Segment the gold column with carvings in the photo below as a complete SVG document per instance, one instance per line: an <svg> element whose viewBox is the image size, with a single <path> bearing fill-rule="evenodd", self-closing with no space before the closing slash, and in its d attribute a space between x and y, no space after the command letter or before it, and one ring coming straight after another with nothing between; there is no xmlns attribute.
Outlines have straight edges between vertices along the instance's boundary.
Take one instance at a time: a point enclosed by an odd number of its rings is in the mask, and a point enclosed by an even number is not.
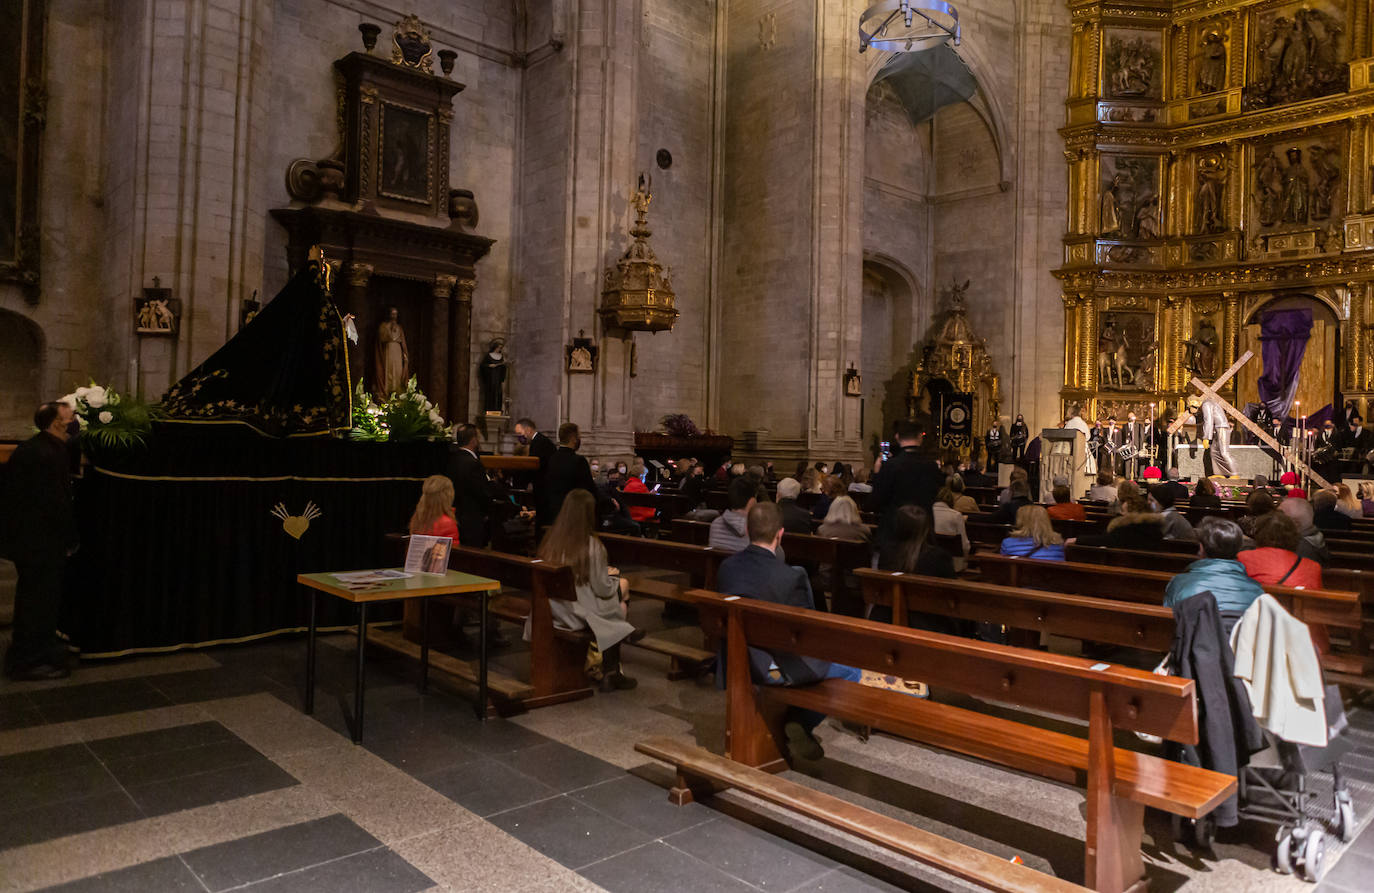
<svg viewBox="0 0 1374 893"><path fill-rule="evenodd" d="M1090 294L1079 296L1079 328L1077 341L1079 345L1079 388L1090 391L1094 390L1097 384L1096 345L1097 321L1096 298Z"/></svg>

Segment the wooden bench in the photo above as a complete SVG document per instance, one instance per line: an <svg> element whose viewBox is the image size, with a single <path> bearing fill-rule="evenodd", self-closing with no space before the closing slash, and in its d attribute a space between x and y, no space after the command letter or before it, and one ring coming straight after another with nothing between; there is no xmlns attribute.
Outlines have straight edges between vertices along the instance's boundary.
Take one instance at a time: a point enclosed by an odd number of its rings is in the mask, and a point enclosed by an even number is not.
<svg viewBox="0 0 1374 893"><path fill-rule="evenodd" d="M906 626L911 612L999 624L1018 630L1029 630L1082 640L1125 646L1163 653L1170 650L1174 633L1173 610L1156 605L962 580L871 570L858 571L865 603L891 607L894 625Z"/></svg>
<svg viewBox="0 0 1374 893"><path fill-rule="evenodd" d="M825 583L832 596L831 609L838 613L854 616L862 616L862 603L857 593L851 592L846 580L846 573L861 568L867 568L871 565L872 546L867 542L808 534L784 533L781 544L788 563L819 567L823 565L830 567L829 579ZM825 604L817 593L816 604Z"/></svg>
<svg viewBox="0 0 1374 893"><path fill-rule="evenodd" d="M712 549L708 546L695 546L667 541L601 533L600 538L607 551L610 564L618 567L629 582L631 595L650 598L672 604L690 604L690 600L683 597L684 592L697 587L714 587L720 563L731 554ZM633 645L670 657L669 680L698 677L713 665L716 654L715 646L705 641L702 647L695 647L658 636L648 635ZM688 584L684 585L635 573L625 573L629 565L674 571L688 576Z"/></svg>
<svg viewBox="0 0 1374 893"><path fill-rule="evenodd" d="M700 788L707 784L741 790L768 802L799 812L814 820L990 890L1023 893L1074 893L1085 888L924 830L825 793L670 738L653 738L636 744L636 750L671 765L690 768L692 782Z"/></svg>
<svg viewBox="0 0 1374 893"><path fill-rule="evenodd" d="M709 545L711 522L690 520L682 518L675 518L669 528L669 536L673 541L702 546Z"/></svg>
<svg viewBox="0 0 1374 893"><path fill-rule="evenodd" d="M784 768L780 747L782 715L771 705L785 705L819 711L922 743L1088 788L1086 869L1088 886L1103 893L1139 889L1144 879L1140 848L1145 805L1190 818L1204 817L1237 789L1233 777L1114 747L1113 730L1145 732L1183 743L1198 743L1197 705L1192 681L1088 661L694 590L705 627L728 638L727 758L767 771ZM971 696L1089 723L1086 739L899 693L835 679L804 687L755 686L749 675L748 646L797 653L927 683ZM678 777L671 798L680 804L709 792L710 764L694 753L674 754Z"/></svg>
<svg viewBox="0 0 1374 893"><path fill-rule="evenodd" d="M565 566L545 563L539 560L483 549L454 546L450 554L449 568L502 581L503 593L489 602L488 611L492 616L524 626L526 617L530 617L530 682L526 684L500 673L488 672L490 690L502 700L495 705L499 713L536 708L588 697L593 693L585 673L585 658L591 635L585 631L567 631L554 626L550 600L576 601L571 570ZM408 656L419 656L417 616L407 617L406 635L393 633L369 634L369 642ZM466 662L441 657L431 650L431 664L435 670L469 680ZM432 600L455 605L471 604L471 596L452 596ZM388 536L392 548L405 543L405 536ZM529 593L528 597L507 593L508 587Z"/></svg>

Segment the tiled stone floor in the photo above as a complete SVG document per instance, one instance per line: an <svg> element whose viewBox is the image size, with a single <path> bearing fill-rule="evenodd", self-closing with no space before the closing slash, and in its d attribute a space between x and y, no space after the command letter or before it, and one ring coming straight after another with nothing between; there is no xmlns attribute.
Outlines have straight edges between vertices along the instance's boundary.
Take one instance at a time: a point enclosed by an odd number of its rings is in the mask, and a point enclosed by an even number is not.
<svg viewBox="0 0 1374 893"><path fill-rule="evenodd" d="M734 793L678 809L666 799L667 769L633 752L634 741L651 734L675 735L719 750L723 737L723 696L708 685L665 680L662 661L639 652L626 656L640 688L544 709L508 720L476 721L466 700L436 688L420 697L411 663L378 655L370 661L365 743L357 748L347 738L353 671L351 638L335 635L320 650L320 686L313 719L300 713L303 643L297 639L80 666L71 679L56 683L0 683L0 889L390 891L841 891L969 889L955 881ZM821 729L829 756L792 777L997 853L1076 880L1082 873L1082 792L879 736L865 743L829 724ZM1311 886L1268 870L1271 830L1257 825L1228 834L1211 854L1195 854L1166 841L1167 823L1151 818L1146 852L1155 891L1304 890ZM1332 867L1320 890L1342 893L1374 889L1374 830L1363 834ZM1374 770L1374 717L1357 710L1351 717L1362 751L1350 760L1352 779L1368 803ZM645 625L657 619L654 606L636 607Z"/></svg>

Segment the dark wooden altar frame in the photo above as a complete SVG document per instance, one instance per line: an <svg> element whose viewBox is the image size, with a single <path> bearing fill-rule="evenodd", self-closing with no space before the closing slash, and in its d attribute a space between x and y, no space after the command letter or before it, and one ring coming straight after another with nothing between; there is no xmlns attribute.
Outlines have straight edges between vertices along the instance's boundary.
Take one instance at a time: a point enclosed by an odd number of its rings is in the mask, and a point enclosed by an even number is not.
<svg viewBox="0 0 1374 893"><path fill-rule="evenodd" d="M429 283L432 296L429 336L429 369L421 371L421 386L449 422L468 421L471 374L471 301L476 284L475 263L487 254L494 241L452 228L445 229L353 211L306 207L275 209L270 213L289 231L288 258L293 272L306 262L310 247L319 244L328 262L336 268L334 297L341 310L364 322L372 318L369 285L374 275ZM366 374L367 365L359 345L349 345L351 385Z"/></svg>
<svg viewBox="0 0 1374 893"><path fill-rule="evenodd" d="M17 282L23 286L26 299L31 304L38 303L40 288L40 245L39 192L41 137L45 124L44 39L48 0L19 0L23 18L0 50L16 49L19 55L20 84L0 85L3 90L20 89L15 136L17 152L15 182L4 186L14 190L16 200L15 231L15 251L13 257L0 257L0 281Z"/></svg>

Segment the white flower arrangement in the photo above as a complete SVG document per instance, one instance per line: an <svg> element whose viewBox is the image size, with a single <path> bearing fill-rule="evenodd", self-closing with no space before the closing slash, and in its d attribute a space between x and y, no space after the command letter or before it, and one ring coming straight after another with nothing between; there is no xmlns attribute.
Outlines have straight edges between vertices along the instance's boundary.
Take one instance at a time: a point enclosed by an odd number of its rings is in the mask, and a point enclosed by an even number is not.
<svg viewBox="0 0 1374 893"><path fill-rule="evenodd" d="M158 407L134 399L126 400L113 388L92 384L77 388L59 401L72 407L79 425L83 442L100 447L127 447L143 443L152 426L151 421L159 415Z"/></svg>

